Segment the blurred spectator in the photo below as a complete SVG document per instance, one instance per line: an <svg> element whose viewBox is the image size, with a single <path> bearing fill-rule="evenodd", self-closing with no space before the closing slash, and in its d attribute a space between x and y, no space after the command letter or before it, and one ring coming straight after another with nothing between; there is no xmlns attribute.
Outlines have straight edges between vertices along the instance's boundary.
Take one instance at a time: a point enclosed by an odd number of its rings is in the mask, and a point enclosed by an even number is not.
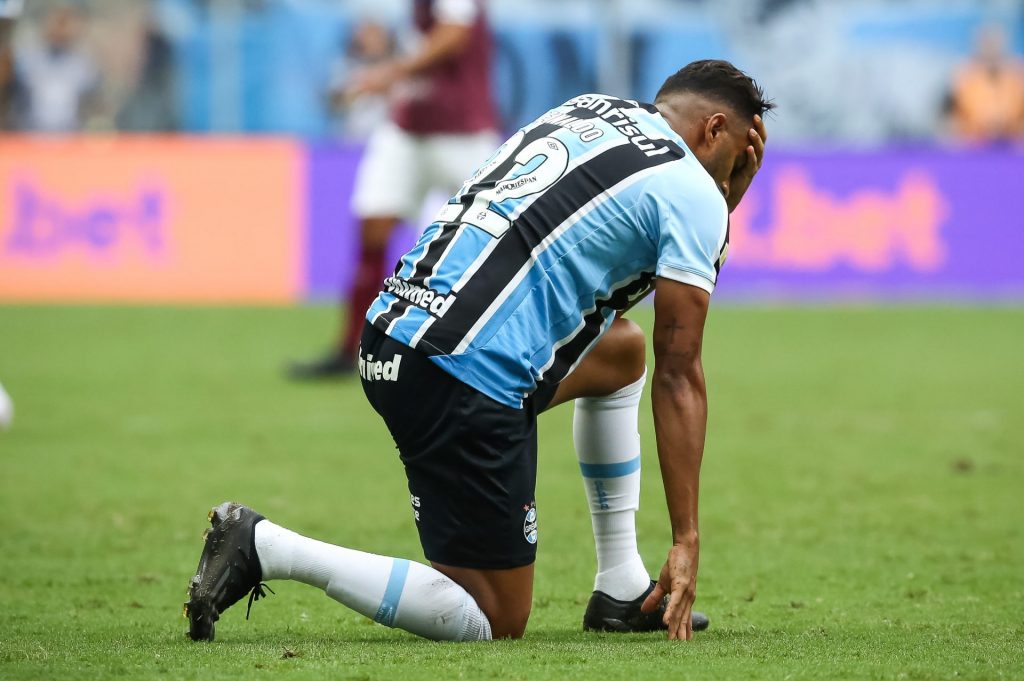
<svg viewBox="0 0 1024 681"><path fill-rule="evenodd" d="M151 19L145 24L141 64L134 84L116 117L116 125L119 130L139 132L172 131L178 128L175 83L176 67L173 46L157 25Z"/></svg>
<svg viewBox="0 0 1024 681"><path fill-rule="evenodd" d="M335 63L332 75L330 102L337 118L339 136L346 141L365 142L378 123L387 118L389 103L387 95L382 93L364 93L355 97L347 96L346 87L353 74L381 64L394 56L394 41L388 28L378 22L366 21L356 27L347 45L344 57Z"/></svg>
<svg viewBox="0 0 1024 681"><path fill-rule="evenodd" d="M99 83L99 73L92 59L81 46L85 18L83 12L75 4L61 3L51 8L45 17L40 37L25 47L15 50L14 69L20 99L17 112L18 128L40 132L72 132L83 128L95 104Z"/></svg>
<svg viewBox="0 0 1024 681"><path fill-rule="evenodd" d="M954 77L949 105L954 136L971 142L1002 142L1024 137L1024 63L1005 52L1005 34L1000 26L989 26L979 32L976 53L960 67Z"/></svg>
<svg viewBox="0 0 1024 681"><path fill-rule="evenodd" d="M15 21L21 10L21 0L0 0L0 130L5 130L9 126L8 115L9 110L8 103L13 87L13 64L10 46Z"/></svg>

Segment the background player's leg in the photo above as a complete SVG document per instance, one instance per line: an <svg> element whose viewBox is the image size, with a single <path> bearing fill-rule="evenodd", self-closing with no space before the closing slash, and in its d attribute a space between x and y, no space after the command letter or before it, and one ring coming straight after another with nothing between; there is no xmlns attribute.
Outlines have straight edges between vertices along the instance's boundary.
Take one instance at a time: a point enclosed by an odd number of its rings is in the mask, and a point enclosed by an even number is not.
<svg viewBox="0 0 1024 681"><path fill-rule="evenodd" d="M348 295L347 322L343 322L338 340L337 348L342 359L354 367L365 315L367 310L379 293L388 265L385 260L389 241L400 220L398 216L364 217L360 222L360 250L356 269Z"/></svg>
<svg viewBox="0 0 1024 681"><path fill-rule="evenodd" d="M485 640L492 638L490 622L472 595L455 581L434 569L419 563L352 550L307 538L263 519L255 525L255 542L264 580L291 579L322 589L332 598L352 609L389 627L397 627L429 639L454 641Z"/></svg>
<svg viewBox="0 0 1024 681"><path fill-rule="evenodd" d="M347 305L341 305L341 325L334 345L324 356L308 362L292 363L288 374L294 379L314 379L335 376L353 371L365 312L381 289L381 283L391 263L385 262L388 243L397 224L413 214L422 201L421 153L417 139L391 123L384 123L372 134L358 168L352 198L352 210L359 218L359 249L356 267L347 296Z"/></svg>

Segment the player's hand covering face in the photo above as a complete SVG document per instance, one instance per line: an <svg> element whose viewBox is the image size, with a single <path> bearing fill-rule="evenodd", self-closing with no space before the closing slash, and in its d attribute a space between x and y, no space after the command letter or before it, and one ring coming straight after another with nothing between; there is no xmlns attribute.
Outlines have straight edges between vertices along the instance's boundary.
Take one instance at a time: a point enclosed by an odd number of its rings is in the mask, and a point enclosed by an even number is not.
<svg viewBox="0 0 1024 681"><path fill-rule="evenodd" d="M750 185L754 177L763 163L767 134L763 119L757 114L753 117L753 126L747 132L747 143L736 157L732 171L723 190L730 213L737 207Z"/></svg>

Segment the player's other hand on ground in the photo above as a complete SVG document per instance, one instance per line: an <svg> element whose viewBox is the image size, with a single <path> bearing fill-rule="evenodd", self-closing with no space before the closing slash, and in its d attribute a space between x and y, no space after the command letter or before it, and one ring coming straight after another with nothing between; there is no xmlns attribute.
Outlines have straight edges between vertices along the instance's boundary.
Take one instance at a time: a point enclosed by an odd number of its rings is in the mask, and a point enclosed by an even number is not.
<svg viewBox="0 0 1024 681"><path fill-rule="evenodd" d="M738 161L729 180L726 197L729 212L731 213L739 204L763 163L767 134L763 119L756 114L753 118L753 126L748 131L749 144L746 148L743 162Z"/></svg>
<svg viewBox="0 0 1024 681"><path fill-rule="evenodd" d="M695 537L691 542L674 545L669 553L668 558L661 571L657 584L645 601L641 608L643 612L652 612L667 593L670 597L663 620L668 627L668 640L689 640L693 639L692 620L692 608L695 597L699 547Z"/></svg>

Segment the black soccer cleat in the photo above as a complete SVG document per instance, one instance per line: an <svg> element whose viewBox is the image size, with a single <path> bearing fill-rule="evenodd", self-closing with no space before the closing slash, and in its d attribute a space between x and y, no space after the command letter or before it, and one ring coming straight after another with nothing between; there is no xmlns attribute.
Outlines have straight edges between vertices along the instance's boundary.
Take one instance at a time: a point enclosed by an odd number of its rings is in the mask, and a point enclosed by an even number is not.
<svg viewBox="0 0 1024 681"><path fill-rule="evenodd" d="M253 601L265 596L263 589L268 587L261 583L262 572L255 546L255 524L265 517L244 506L231 502L225 502L211 510L208 516L212 527L204 532L205 544L195 576L191 579L188 589L189 600L184 607L184 614L190 622L189 636L193 640L213 641L216 622L222 612L249 593L249 608Z"/></svg>
<svg viewBox="0 0 1024 681"><path fill-rule="evenodd" d="M653 612L647 613L641 612L641 605L654 588L656 583L652 581L650 586L643 594L633 601L623 601L615 599L600 591L593 592L583 618L583 627L585 631L596 631L626 633L635 632L648 632L668 629L663 620L668 600L667 595ZM692 631L702 631L708 628L710 623L708 618L703 612L691 611Z"/></svg>
<svg viewBox="0 0 1024 681"><path fill-rule="evenodd" d="M331 351L321 357L307 361L297 362L291 362L287 368L287 378L298 381L308 381L325 380L341 378L355 373L356 363L354 358L345 356L340 351Z"/></svg>

